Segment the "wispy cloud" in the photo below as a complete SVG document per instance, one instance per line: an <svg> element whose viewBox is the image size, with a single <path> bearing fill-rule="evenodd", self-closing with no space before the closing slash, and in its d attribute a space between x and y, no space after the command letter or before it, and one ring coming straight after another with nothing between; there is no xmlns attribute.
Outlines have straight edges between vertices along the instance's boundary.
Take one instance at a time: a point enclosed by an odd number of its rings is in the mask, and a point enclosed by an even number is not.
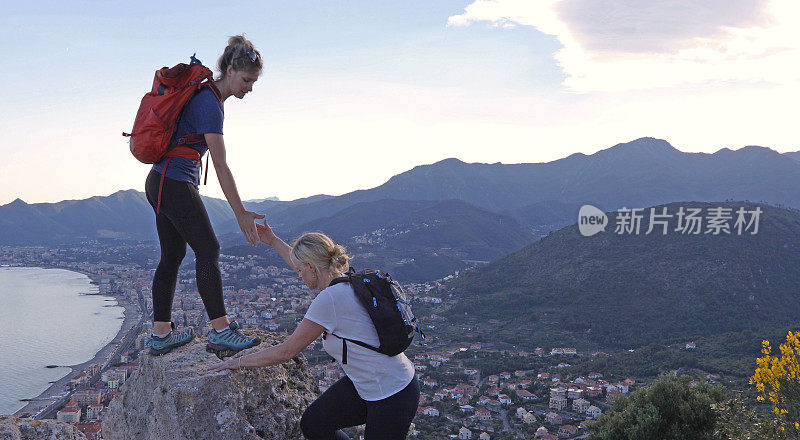
<svg viewBox="0 0 800 440"><path fill-rule="evenodd" d="M568 89L579 92L632 90L702 83L765 83L798 85L800 74L794 66L800 54L800 3L795 0L667 0L655 2L628 0L610 0L599 2L595 0L474 0L463 12L448 19L448 26L466 26L484 21L500 27L531 26L544 33L555 36L563 46L554 56L566 75L564 84Z"/></svg>

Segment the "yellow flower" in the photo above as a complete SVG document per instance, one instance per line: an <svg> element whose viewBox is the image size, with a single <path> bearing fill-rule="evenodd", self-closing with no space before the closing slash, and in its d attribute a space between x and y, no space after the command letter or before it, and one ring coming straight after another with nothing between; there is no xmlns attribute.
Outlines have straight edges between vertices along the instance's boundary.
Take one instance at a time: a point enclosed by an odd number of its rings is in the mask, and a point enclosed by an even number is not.
<svg viewBox="0 0 800 440"><path fill-rule="evenodd" d="M771 346L768 340L762 341L762 350L763 356L756 359L756 368L753 375L749 380L750 384L755 386L758 392L757 401L762 402L769 400L772 404L772 410L781 425L782 430L787 427L793 430L800 430L800 422L794 422L799 417L796 409L799 403L797 393L800 388L800 332L788 332L785 342L779 345L780 355L776 356L771 355ZM790 416L790 410L794 412Z"/></svg>

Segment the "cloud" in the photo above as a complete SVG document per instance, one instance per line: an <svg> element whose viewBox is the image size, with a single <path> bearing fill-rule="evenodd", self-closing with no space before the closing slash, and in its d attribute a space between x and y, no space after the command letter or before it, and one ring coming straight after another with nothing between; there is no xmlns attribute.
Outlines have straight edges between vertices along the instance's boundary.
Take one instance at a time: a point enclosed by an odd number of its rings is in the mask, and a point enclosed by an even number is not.
<svg viewBox="0 0 800 440"><path fill-rule="evenodd" d="M655 2L645 2L633 0L474 0L463 12L448 19L448 26L468 26L481 21L504 27L531 26L543 33L555 36L563 47L555 53L555 59L566 75L564 84L568 89L579 92L634 90L692 84L760 83L798 84L800 76L794 66L800 54L800 2L794 0L666 0Z"/></svg>
<svg viewBox="0 0 800 440"><path fill-rule="evenodd" d="M766 9L769 0L679 0L657 1L617 0L604 1L586 0L565 0L556 5L558 16L569 25L577 42L587 50L596 51L642 53L674 53L681 49L691 47L696 39L719 39L730 35L729 28L751 28L766 25L770 22Z"/></svg>

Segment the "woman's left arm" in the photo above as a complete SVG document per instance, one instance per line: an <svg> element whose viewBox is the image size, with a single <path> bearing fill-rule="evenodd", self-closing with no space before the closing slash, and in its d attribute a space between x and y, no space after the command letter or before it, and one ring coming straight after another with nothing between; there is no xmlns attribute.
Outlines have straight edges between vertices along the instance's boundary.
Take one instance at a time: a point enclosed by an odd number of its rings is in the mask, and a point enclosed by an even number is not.
<svg viewBox="0 0 800 440"><path fill-rule="evenodd" d="M261 219L266 216L252 212L246 210L240 196L232 173L227 163L224 139L222 134L214 133L207 133L204 135L221 188L236 217L238 223L248 243L256 247L259 243L258 234L255 223L255 219Z"/></svg>
<svg viewBox="0 0 800 440"><path fill-rule="evenodd" d="M304 318L292 334L282 343L233 359L229 359L225 361L209 367L209 371L220 371L226 369L234 369L248 367L265 367L287 362L296 356L307 347L325 331L324 327L310 320Z"/></svg>

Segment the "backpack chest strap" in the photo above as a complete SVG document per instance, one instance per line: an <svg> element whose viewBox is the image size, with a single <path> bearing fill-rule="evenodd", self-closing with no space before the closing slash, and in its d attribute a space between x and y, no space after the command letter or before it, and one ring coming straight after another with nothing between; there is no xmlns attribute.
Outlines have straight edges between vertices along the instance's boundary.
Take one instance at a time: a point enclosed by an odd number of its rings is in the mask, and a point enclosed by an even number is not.
<svg viewBox="0 0 800 440"><path fill-rule="evenodd" d="M361 341L341 337L332 333L328 333L327 331L323 331L323 339L326 339L328 335L330 335L342 340L342 365L347 364L347 342L351 342L363 347L374 351L380 353L380 349Z"/></svg>

